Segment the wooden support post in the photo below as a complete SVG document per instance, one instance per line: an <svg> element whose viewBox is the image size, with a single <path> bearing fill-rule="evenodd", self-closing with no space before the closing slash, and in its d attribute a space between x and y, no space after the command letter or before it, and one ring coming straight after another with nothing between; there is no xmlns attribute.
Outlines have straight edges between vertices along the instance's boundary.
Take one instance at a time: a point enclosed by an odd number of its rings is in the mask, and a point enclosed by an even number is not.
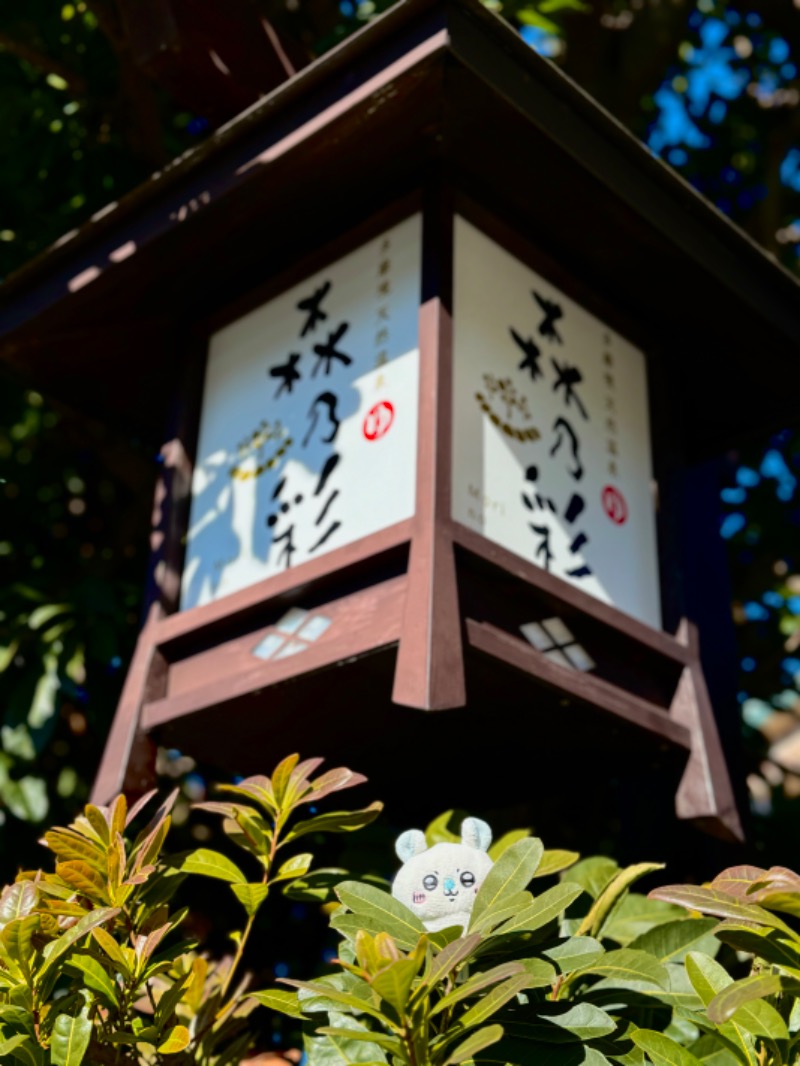
<svg viewBox="0 0 800 1066"><path fill-rule="evenodd" d="M442 710L466 705L462 624L460 616L451 517L452 391L452 287L453 219L451 197L437 186L426 202L423 219L423 298L419 322L420 369L416 507L409 560L408 587L392 695L394 703L426 710Z"/></svg>
<svg viewBox="0 0 800 1066"><path fill-rule="evenodd" d="M676 638L688 646L692 654L690 662L683 670L671 707L671 713L674 720L688 728L692 737L692 749L676 797L676 812L680 818L693 820L707 831L727 839L742 840L744 835L720 742L716 724L700 662L697 628L684 619L680 625Z"/></svg>

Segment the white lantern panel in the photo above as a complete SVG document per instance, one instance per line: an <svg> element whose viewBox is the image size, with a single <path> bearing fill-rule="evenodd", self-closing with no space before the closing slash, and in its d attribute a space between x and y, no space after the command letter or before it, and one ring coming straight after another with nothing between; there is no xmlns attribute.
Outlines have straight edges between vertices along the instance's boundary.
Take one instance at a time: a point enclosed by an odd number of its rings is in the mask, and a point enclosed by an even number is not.
<svg viewBox="0 0 800 1066"><path fill-rule="evenodd" d="M182 609L203 605L409 518L414 513L418 392L418 315L420 295L421 220L415 215L211 336L202 407L181 598Z"/></svg>
<svg viewBox="0 0 800 1066"><path fill-rule="evenodd" d="M661 625L646 369L644 353L462 218L457 218L455 232L452 516L457 521L516 554L653 627Z"/></svg>

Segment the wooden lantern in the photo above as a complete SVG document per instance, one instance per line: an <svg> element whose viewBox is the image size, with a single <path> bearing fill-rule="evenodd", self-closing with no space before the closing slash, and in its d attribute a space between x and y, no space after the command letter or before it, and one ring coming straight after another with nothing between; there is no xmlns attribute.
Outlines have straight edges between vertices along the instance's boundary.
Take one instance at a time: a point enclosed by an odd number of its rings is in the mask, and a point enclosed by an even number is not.
<svg viewBox="0 0 800 1066"><path fill-rule="evenodd" d="M153 594L95 786L96 801L147 782L151 739L245 774L292 750L346 757L415 809L474 803L487 786L543 804L552 793L559 759L569 764L581 802L603 802L603 781L638 760L654 789L673 789L678 816L734 838L742 832L704 678L724 694L735 664L722 661L729 636L726 594L710 588L722 564L713 515L698 504L698 464L753 430L781 423L791 396L800 313L797 284L552 66L474 0L408 0L296 76L164 172L7 282L2 358L39 389L164 443L153 538Z"/></svg>

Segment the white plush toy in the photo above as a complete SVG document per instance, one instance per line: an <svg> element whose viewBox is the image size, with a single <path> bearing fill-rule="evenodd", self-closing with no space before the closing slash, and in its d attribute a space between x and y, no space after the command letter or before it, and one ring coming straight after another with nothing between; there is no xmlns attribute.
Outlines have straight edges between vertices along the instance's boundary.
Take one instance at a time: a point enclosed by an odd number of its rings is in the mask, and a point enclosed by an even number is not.
<svg viewBox="0 0 800 1066"><path fill-rule="evenodd" d="M487 852L492 840L491 830L486 822L470 816L461 823L461 844L443 842L428 848L424 834L419 830L409 830L400 835L395 845L397 855L404 863L393 881L392 895L419 916L428 931L436 931L460 924L465 930L468 925L475 896L493 864Z"/></svg>

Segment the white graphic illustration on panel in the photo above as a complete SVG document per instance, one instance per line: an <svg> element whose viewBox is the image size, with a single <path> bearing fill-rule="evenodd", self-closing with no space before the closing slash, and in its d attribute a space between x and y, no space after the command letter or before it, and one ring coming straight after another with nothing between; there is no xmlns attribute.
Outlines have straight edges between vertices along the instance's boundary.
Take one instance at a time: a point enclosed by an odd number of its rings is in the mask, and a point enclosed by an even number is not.
<svg viewBox="0 0 800 1066"><path fill-rule="evenodd" d="M410 517L414 512L418 371L418 315L420 291L420 218L416 215L213 335L210 345L182 589L182 608L204 604Z"/></svg>
<svg viewBox="0 0 800 1066"><path fill-rule="evenodd" d="M661 626L645 358L640 350L460 217L456 222L454 306L454 372L452 514L457 521L594 596L651 625Z"/></svg>

